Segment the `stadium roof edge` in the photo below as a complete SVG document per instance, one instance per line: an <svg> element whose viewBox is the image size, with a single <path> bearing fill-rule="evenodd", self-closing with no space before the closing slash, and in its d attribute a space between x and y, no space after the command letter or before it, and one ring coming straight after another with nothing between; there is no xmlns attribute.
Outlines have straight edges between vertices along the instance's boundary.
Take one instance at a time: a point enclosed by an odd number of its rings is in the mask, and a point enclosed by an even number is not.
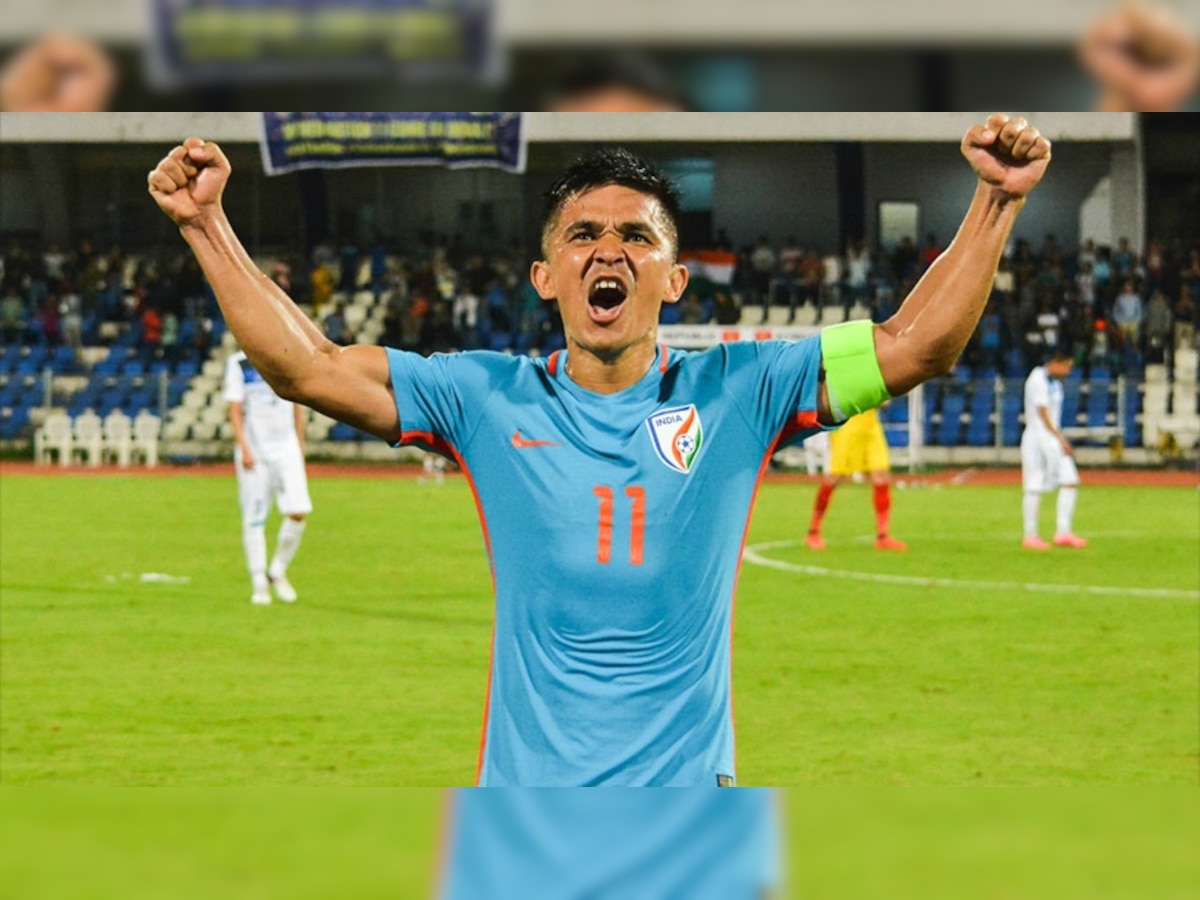
<svg viewBox="0 0 1200 900"><path fill-rule="evenodd" d="M986 117L987 112L921 113L910 112L740 113L648 113L624 114L547 113L526 113L526 138L532 143L585 141L630 142L699 141L958 141L967 128ZM0 135L6 143L174 142L192 134L230 143L259 141L261 133L261 114L251 112L191 112L131 113L0 113ZM1053 140L1096 141L1131 141L1136 135L1136 113L1118 113L1022 112Z"/></svg>
<svg viewBox="0 0 1200 900"><path fill-rule="evenodd" d="M910 0L904 4L861 0L828 4L813 0L751 0L730 4L707 4L698 16L694 0L660 0L650 5L641 0L609 0L604 15L596 15L586 0L560 0L550 4L537 0L499 0L495 4L495 31L500 43L515 47L558 47L568 43L666 45L681 47L724 47L733 44L801 47L843 42L881 46L936 42L971 43L982 41L1025 46L1074 43L1084 22L1114 6L1113 0L1064 0L1049 4L1041 0L1013 0L992 6L948 0ZM46 0L7 8L0 29L0 43L25 41L52 29L65 28L114 44L142 45L151 34L152 22L148 0ZM1173 0L1173 4L1192 24L1200 26L1200 0Z"/></svg>

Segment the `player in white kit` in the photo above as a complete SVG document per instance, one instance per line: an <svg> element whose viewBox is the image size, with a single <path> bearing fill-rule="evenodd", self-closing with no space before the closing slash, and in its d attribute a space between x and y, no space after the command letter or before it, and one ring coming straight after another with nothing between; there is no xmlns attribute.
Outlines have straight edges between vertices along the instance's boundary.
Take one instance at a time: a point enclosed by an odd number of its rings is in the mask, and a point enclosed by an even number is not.
<svg viewBox="0 0 1200 900"><path fill-rule="evenodd" d="M1058 490L1055 545L1070 548L1087 547L1087 541L1074 534L1072 524L1079 478L1071 444L1061 432L1061 413L1063 401L1062 379L1070 374L1073 359L1062 349L1056 350L1045 365L1034 368L1026 380L1024 392L1025 424L1021 445L1023 491L1024 549L1045 550L1051 546L1038 535L1038 520L1042 493Z"/></svg>
<svg viewBox="0 0 1200 900"><path fill-rule="evenodd" d="M285 574L299 546L312 505L308 489L303 450L304 408L279 397L246 358L245 352L237 352L227 360L223 390L236 440L235 457L243 525L243 541L252 584L251 602L257 605L271 604L272 592L284 603L294 603L298 595ZM274 556L268 567L265 528L273 497L283 515Z"/></svg>

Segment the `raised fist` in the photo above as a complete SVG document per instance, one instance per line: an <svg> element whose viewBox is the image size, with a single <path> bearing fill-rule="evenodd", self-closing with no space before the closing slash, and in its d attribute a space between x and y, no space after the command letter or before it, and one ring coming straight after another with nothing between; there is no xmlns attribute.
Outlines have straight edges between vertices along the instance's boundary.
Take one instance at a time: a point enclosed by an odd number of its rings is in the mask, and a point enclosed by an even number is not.
<svg viewBox="0 0 1200 900"><path fill-rule="evenodd" d="M1102 87L1098 108L1103 111L1170 111L1180 107L1195 89L1200 78L1200 41L1187 23L1172 11L1160 5L1130 2L1096 21L1082 38L1078 50L1080 61Z"/></svg>
<svg viewBox="0 0 1200 900"><path fill-rule="evenodd" d="M1051 159L1051 143L1023 118L1012 118L1003 114L992 114L984 125L972 127L963 138L961 150L981 180L995 190L1015 199L1024 198L1042 178Z"/></svg>
<svg viewBox="0 0 1200 900"><path fill-rule="evenodd" d="M148 175L148 190L162 210L180 227L199 224L208 216L219 210L222 193L232 171L230 163L217 144L189 137L183 144L173 149Z"/></svg>

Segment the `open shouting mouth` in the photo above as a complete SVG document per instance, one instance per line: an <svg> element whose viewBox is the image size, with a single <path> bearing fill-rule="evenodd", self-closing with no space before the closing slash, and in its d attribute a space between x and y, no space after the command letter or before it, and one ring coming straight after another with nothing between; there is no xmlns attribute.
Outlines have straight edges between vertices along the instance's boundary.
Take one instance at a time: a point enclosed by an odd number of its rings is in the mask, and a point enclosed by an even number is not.
<svg viewBox="0 0 1200 900"><path fill-rule="evenodd" d="M628 287L618 278L604 275L593 282L588 293L588 306L592 320L600 324L607 324L617 319L628 295Z"/></svg>

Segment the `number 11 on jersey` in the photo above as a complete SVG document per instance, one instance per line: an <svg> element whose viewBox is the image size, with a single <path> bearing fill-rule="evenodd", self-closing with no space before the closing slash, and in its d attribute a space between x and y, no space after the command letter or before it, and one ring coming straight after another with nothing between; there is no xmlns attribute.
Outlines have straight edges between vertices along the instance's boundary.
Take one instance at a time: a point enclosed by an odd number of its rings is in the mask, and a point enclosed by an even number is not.
<svg viewBox="0 0 1200 900"><path fill-rule="evenodd" d="M605 485L594 486L593 494L599 499L599 516L597 558L598 564L607 564L611 563L615 497L613 488ZM642 565L643 559L646 500L644 487L631 486L624 489L624 494L631 502L630 546L629 557L631 565Z"/></svg>

